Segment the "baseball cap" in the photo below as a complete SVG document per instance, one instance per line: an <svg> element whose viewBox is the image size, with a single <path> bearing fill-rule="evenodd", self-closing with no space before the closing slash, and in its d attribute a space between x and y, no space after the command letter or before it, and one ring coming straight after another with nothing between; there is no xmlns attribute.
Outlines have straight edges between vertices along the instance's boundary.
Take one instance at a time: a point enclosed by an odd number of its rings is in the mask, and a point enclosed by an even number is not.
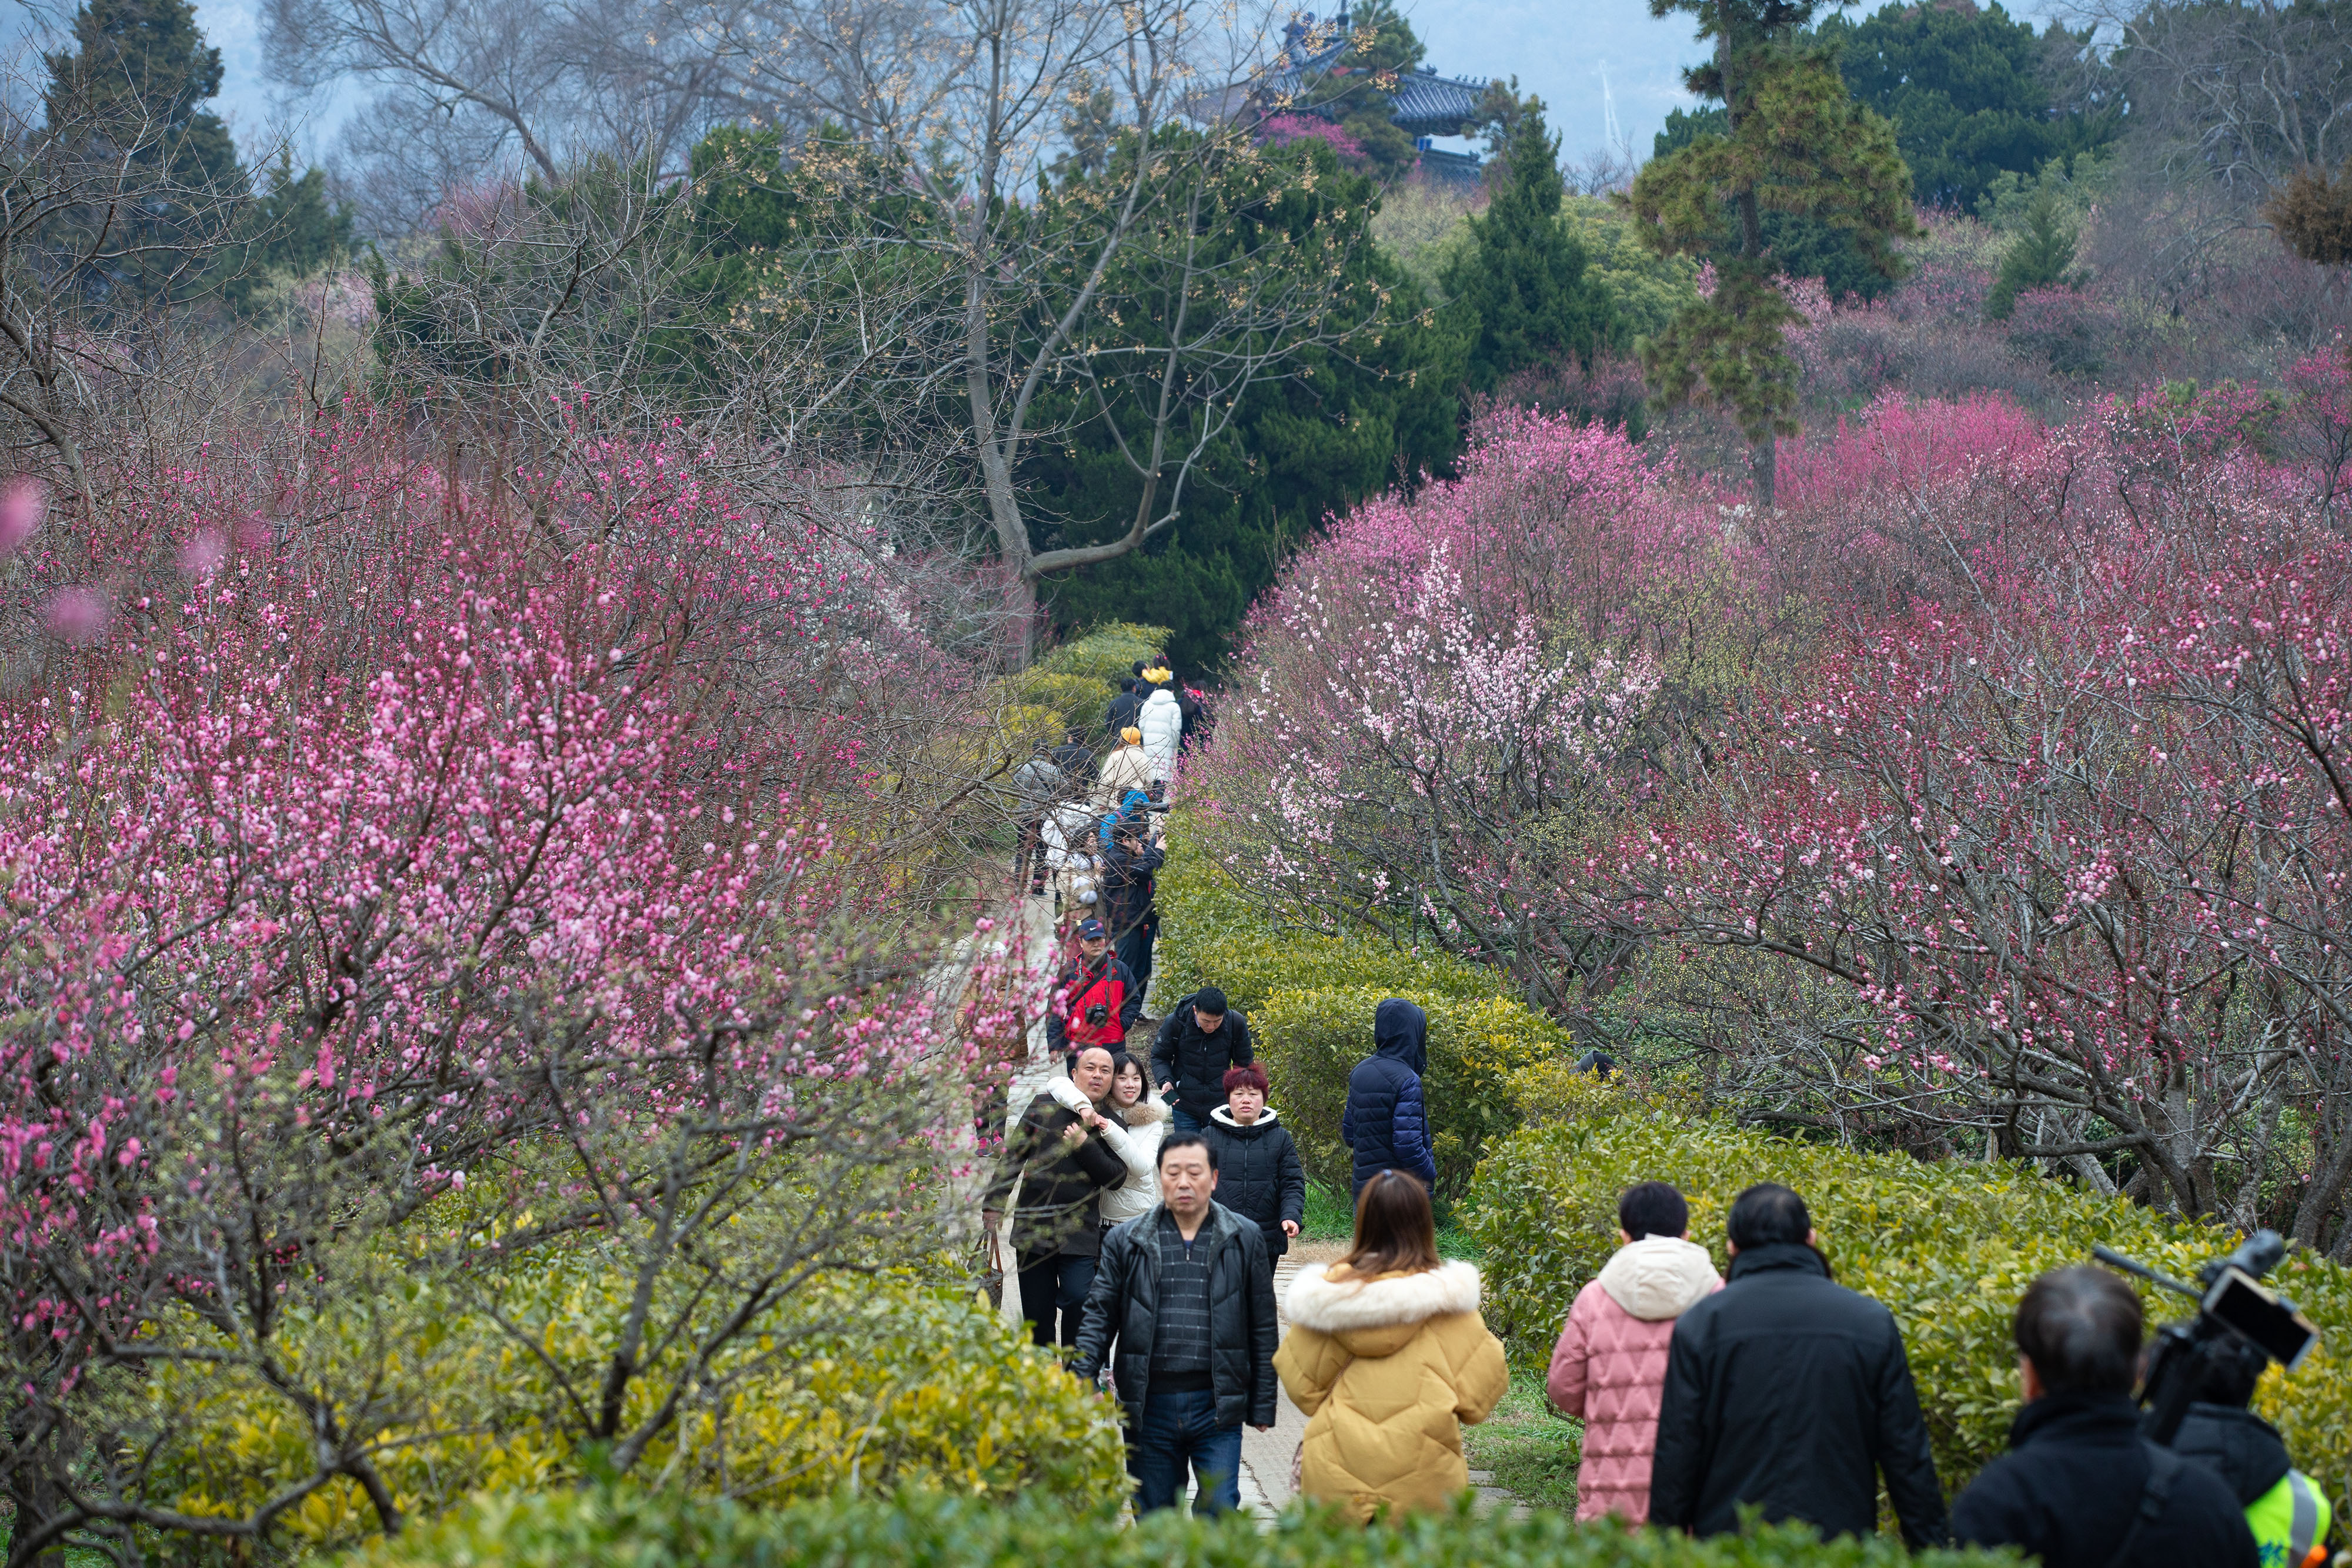
<svg viewBox="0 0 2352 1568"><path fill-rule="evenodd" d="M1089 918L1079 925L1076 929L1076 935L1080 940L1093 940L1104 938L1108 934L1106 925L1098 918Z"/></svg>

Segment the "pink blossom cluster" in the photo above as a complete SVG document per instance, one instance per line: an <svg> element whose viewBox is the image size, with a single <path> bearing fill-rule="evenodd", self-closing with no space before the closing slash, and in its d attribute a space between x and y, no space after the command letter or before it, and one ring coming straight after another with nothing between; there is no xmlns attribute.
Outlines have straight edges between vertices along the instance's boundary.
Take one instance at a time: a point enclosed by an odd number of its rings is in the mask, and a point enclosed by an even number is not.
<svg viewBox="0 0 2352 1568"><path fill-rule="evenodd" d="M1362 158L1363 147L1357 138L1337 123L1314 114L1285 113L1269 116L1259 123L1258 139L1267 146L1283 146L1298 141L1318 141L1328 146L1344 160Z"/></svg>
<svg viewBox="0 0 2352 1568"><path fill-rule="evenodd" d="M1225 700L1215 744L1188 780L1232 831L1219 839L1228 866L1247 883L1310 906L1410 927L1432 922L1469 948L1493 951L1515 917L1514 840L1603 788L1657 687L1655 663L1636 628L1642 577L1664 562L1633 563L1608 535L1707 549L1720 537L1717 525L1654 505L1654 482L1622 434L1512 409L1484 421L1461 477L1367 502L1297 558L1246 624L1246 678Z"/></svg>

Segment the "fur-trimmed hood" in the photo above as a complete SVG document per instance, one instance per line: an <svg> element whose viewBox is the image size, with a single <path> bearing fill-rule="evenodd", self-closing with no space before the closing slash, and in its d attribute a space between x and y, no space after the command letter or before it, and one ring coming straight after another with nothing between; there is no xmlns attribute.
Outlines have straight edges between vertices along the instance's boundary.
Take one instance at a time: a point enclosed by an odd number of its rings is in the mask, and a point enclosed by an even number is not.
<svg viewBox="0 0 2352 1568"><path fill-rule="evenodd" d="M1428 1320L1444 1315L1477 1312L1480 1301L1480 1276L1475 1267L1465 1261L1448 1261L1435 1270L1412 1274L1385 1275L1364 1281L1331 1281L1324 1265L1312 1265L1301 1270L1289 1285L1284 1307L1292 1323L1333 1336L1352 1355L1361 1358L1385 1357L1402 1349Z"/></svg>
<svg viewBox="0 0 2352 1568"><path fill-rule="evenodd" d="M1651 1236L1622 1247L1602 1269L1597 1279L1602 1290L1631 1316L1646 1322L1674 1319L1721 1285L1706 1249L1682 1239Z"/></svg>

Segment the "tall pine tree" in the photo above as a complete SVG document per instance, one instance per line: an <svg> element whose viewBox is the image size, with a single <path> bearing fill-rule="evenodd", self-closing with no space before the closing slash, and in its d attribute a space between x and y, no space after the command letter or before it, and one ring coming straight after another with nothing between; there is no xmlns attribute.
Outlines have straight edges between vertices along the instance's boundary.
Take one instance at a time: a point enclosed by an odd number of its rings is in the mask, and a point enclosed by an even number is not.
<svg viewBox="0 0 2352 1568"><path fill-rule="evenodd" d="M88 281L98 294L143 298L183 293L209 274L212 250L226 238L250 190L226 125L204 104L217 94L224 76L218 49L206 47L189 0L89 0L74 18L74 49L47 57L51 78L44 96L50 131L94 171L121 166L126 172L106 196L77 214L73 224L100 247Z"/></svg>
<svg viewBox="0 0 2352 1568"><path fill-rule="evenodd" d="M1754 492L1760 505L1773 504L1778 434L1795 434L1796 370L1782 334L1800 317L1773 280L1785 266L1768 242L1765 216L1773 211L1816 219L1849 235L1857 256L1884 277L1898 276L1902 264L1892 242L1917 232L1910 204L1911 180L1887 120L1853 100L1830 50L1802 35L1814 0L1650 0L1654 16L1682 10L1696 16L1698 36L1715 43L1715 59L1685 74L1691 90L1725 107L1724 125L1646 164L1627 199L1644 243L1659 255L1709 255L1727 222L1738 234L1738 250L1717 259L1714 290L1682 312L1645 347L1645 369L1669 400L1702 394L1733 413L1750 443Z"/></svg>
<svg viewBox="0 0 2352 1568"><path fill-rule="evenodd" d="M1621 336L1608 292L1588 274L1585 250L1559 215L1565 190L1558 162L1559 140L1548 131L1539 99L1528 99L1508 126L1504 150L1505 172L1485 214L1472 220L1473 244L1457 253L1442 277L1442 287L1471 337L1466 381L1472 391L1489 393L1516 371L1573 358L1588 368L1595 350Z"/></svg>

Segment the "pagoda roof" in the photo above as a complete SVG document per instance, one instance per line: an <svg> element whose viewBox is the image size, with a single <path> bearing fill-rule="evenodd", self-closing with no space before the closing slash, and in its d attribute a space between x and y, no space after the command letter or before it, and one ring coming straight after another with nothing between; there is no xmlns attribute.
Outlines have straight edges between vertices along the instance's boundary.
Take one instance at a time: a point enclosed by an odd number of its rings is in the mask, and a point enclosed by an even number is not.
<svg viewBox="0 0 2352 1568"><path fill-rule="evenodd" d="M1487 81L1440 76L1431 67L1399 75L1392 94L1391 122L1411 135L1454 135L1477 119L1477 108L1488 87ZM1267 78L1266 87L1278 102L1300 98L1310 84L1328 76L1355 74L1336 62L1349 46L1343 26L1339 37L1318 52L1291 62Z"/></svg>
<svg viewBox="0 0 2352 1568"><path fill-rule="evenodd" d="M1410 133L1423 135L1454 135L1477 118L1478 106L1487 89L1487 82L1442 77L1428 69L1401 76L1394 91L1395 107L1391 120Z"/></svg>

